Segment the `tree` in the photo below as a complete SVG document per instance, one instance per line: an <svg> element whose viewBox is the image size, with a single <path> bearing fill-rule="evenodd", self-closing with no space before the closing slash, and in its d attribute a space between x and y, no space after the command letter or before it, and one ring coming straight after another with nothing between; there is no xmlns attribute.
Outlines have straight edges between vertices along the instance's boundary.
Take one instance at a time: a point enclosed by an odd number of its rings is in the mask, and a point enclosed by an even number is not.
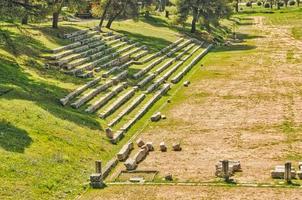
<svg viewBox="0 0 302 200"><path fill-rule="evenodd" d="M52 20L52 27L56 29L57 27L58 29L59 18L63 7L66 6L70 9L73 10L79 9L81 7L86 7L87 5L87 1L83 0L46 0L50 11L52 14L53 19Z"/></svg>
<svg viewBox="0 0 302 200"><path fill-rule="evenodd" d="M210 31L210 23L217 24L219 20L221 18L229 16L231 12L231 10L227 1L228 0L178 0L177 5L178 12L179 14L178 18L178 22L183 22L187 20L190 15L192 15L191 28L191 33L195 33L196 29L196 25L198 21L202 18L204 22L204 24L207 30Z"/></svg>

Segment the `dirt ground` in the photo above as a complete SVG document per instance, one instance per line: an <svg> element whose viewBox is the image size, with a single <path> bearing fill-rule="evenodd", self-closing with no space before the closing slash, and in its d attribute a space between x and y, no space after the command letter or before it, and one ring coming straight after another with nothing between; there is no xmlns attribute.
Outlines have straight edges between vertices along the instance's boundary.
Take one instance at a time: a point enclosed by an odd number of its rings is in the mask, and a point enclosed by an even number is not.
<svg viewBox="0 0 302 200"><path fill-rule="evenodd" d="M248 23L239 27L237 31L240 40L231 47L216 50L208 55L204 62L204 67L198 70L190 79L192 83L188 88L183 88L161 112L168 118L157 123L151 123L140 136L145 141L152 141L155 146L155 151L150 153L144 161L139 164L138 170L159 170L159 178L170 172L175 181L184 182L204 182L216 180L215 175L215 164L222 159L229 159L241 161L243 172L236 174L235 180L240 183L275 183L270 176L270 171L277 165L283 164L287 160L291 160L296 169L298 161L302 161L300 154L302 147L302 131L301 127L302 117L302 86L302 44L291 37L289 26L274 26L262 16L246 19ZM83 199L210 199L301 199L302 190L298 189L272 188L183 186L135 186L122 185L118 186L111 186L101 191L88 192ZM179 152L170 151L173 142L180 142L183 150ZM159 145L163 140L168 146L168 151L164 153L159 151ZM115 174L124 166L120 165ZM136 153L136 148L132 154Z"/></svg>
<svg viewBox="0 0 302 200"><path fill-rule="evenodd" d="M298 158L294 157L301 149L301 141L302 135L299 127L302 121L302 102L301 96L302 76L301 60L302 50L300 44L294 41L287 27L274 27L262 17L255 17L251 19L253 25L239 26L238 36L242 41L233 45L250 50L229 50L230 57L224 54L210 55L203 69L198 71L191 79L192 83L189 88L184 89L183 94L184 99L173 105L173 103L163 110L168 119L157 124L153 124L145 130L141 137L145 141L152 141L157 149L153 152L139 165L138 169L158 170L161 176L170 172L178 181L209 181L215 179L214 172L215 163L221 159L241 160L243 171L235 177L238 182L271 182L270 171L275 165L283 164L285 160L293 160L296 168ZM180 141L183 149L181 152L174 152L170 150L165 153L158 152L158 146L161 141L165 141L170 149L173 142ZM204 73L220 74L214 78L200 78ZM222 59L221 62L215 62L215 59Z"/></svg>
<svg viewBox="0 0 302 200"><path fill-rule="evenodd" d="M237 188L209 187L197 186L193 187L187 186L113 186L109 188L102 191L98 191L101 193L96 192L89 194L89 193L82 199L93 200L99 200L103 199L110 200L124 200L128 199L135 200L149 200L147 199L158 200L172 199L189 200L195 199L202 200L237 200L241 199L258 200L263 199L270 200L268 199L281 200L297 200L301 199L302 190L298 189L283 189L261 188Z"/></svg>

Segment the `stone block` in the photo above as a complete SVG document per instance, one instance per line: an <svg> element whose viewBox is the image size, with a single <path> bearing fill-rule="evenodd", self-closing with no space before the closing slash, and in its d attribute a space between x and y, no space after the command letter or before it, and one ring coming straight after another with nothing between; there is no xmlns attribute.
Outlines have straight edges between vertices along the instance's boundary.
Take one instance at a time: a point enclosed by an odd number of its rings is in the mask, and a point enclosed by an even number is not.
<svg viewBox="0 0 302 200"><path fill-rule="evenodd" d="M144 160L148 153L148 149L146 147L145 149L141 149L134 155L133 159L135 159L136 163L140 163L143 159Z"/></svg>
<svg viewBox="0 0 302 200"><path fill-rule="evenodd" d="M137 146L140 147L141 147L145 144L141 138L139 138L136 142Z"/></svg>
<svg viewBox="0 0 302 200"><path fill-rule="evenodd" d="M161 114L162 113L159 112L155 113L155 114L151 116L151 120L152 122L156 122L160 120L161 118Z"/></svg>
<svg viewBox="0 0 302 200"><path fill-rule="evenodd" d="M137 166L136 160L131 158L128 158L124 164L127 170L135 170Z"/></svg>
<svg viewBox="0 0 302 200"><path fill-rule="evenodd" d="M160 145L160 149L162 152L166 152L167 150L167 148L164 142L161 142Z"/></svg>
<svg viewBox="0 0 302 200"><path fill-rule="evenodd" d="M112 139L114 136L113 132L111 128L106 128L105 133L106 131L106 136L110 139Z"/></svg>
<svg viewBox="0 0 302 200"><path fill-rule="evenodd" d="M164 178L166 181L173 181L173 179L172 174L169 173L165 175Z"/></svg>
<svg viewBox="0 0 302 200"><path fill-rule="evenodd" d="M152 142L147 142L146 145L148 147L148 151L154 151L154 147Z"/></svg>
<svg viewBox="0 0 302 200"><path fill-rule="evenodd" d="M133 148L133 143L131 142L129 143L128 143L125 145L123 147L119 152L117 155L117 157L119 161L123 161L127 159L130 153Z"/></svg>
<svg viewBox="0 0 302 200"><path fill-rule="evenodd" d="M175 143L172 145L173 151L181 151L182 149L180 145L180 143Z"/></svg>

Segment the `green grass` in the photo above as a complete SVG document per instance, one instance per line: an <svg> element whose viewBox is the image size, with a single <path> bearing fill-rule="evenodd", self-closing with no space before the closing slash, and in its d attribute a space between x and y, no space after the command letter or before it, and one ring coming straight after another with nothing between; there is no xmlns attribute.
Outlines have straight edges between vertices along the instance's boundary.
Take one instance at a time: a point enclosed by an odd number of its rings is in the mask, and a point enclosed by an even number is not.
<svg viewBox="0 0 302 200"><path fill-rule="evenodd" d="M99 119L97 115L84 113L83 109L76 110L69 107L62 107L58 100L69 92L86 82L86 80L76 78L66 75L54 70L44 68L44 61L40 56L45 54L49 50L69 43L56 36L61 34L97 25L98 21L76 23L62 22L58 31L50 28L50 24L46 23L23 26L1 22L0 27L0 108L1 112L0 123L0 179L1 183L0 195L1 199L72 199L87 188L89 175L94 171L94 160L101 159L105 163L114 156L121 147L140 127L149 116L148 114L118 145L112 145L105 136L103 129L104 120ZM146 45L153 51L160 49L173 42L180 36L180 31L172 27L161 16L148 20L143 20L138 22L128 21L114 22L113 30L126 35ZM165 100L160 100L159 105Z"/></svg>

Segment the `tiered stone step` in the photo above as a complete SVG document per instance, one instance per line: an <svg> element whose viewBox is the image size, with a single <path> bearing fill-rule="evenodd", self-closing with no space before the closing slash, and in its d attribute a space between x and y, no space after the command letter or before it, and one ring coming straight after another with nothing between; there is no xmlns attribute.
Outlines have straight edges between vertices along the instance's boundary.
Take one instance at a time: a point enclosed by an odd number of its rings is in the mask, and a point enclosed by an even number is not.
<svg viewBox="0 0 302 200"><path fill-rule="evenodd" d="M89 113L93 113L99 109L103 106L107 104L110 99L111 99L122 91L127 87L127 83L124 83L120 84L114 88L113 88L111 92L108 93L104 96L99 99L85 110L85 111Z"/></svg>
<svg viewBox="0 0 302 200"><path fill-rule="evenodd" d="M169 77L185 63L193 54L201 48L201 46L197 46L189 55L184 58L172 68L162 76L158 79L151 85L147 88L146 93L151 93L153 91L162 84L166 81L167 81ZM173 61L176 61L176 58L174 58Z"/></svg>
<svg viewBox="0 0 302 200"><path fill-rule="evenodd" d="M192 42L190 41L186 41L186 42L179 46L173 49L171 49L171 51L158 59L147 66L135 74L133 76L134 79L137 79L141 77L154 68L155 66L159 64L167 58L174 54L176 52L180 50L186 46L190 43Z"/></svg>
<svg viewBox="0 0 302 200"><path fill-rule="evenodd" d="M118 116L111 121L108 125L110 127L112 127L118 123L124 116L128 114L133 110L144 100L146 96L145 94L143 94L139 95L135 100L133 100L131 104L118 114Z"/></svg>
<svg viewBox="0 0 302 200"><path fill-rule="evenodd" d="M104 119L114 112L125 103L134 96L134 95L137 90L137 88L133 88L125 94L119 98L112 104L103 112L100 114L100 118Z"/></svg>
<svg viewBox="0 0 302 200"><path fill-rule="evenodd" d="M84 85L78 88L72 92L70 93L65 97L61 99L60 98L60 103L65 106L66 105L67 105L69 101L73 99L77 96L82 93L89 88L95 85L100 81L101 81L102 77L98 77L94 79L95 80L90 81Z"/></svg>
<svg viewBox="0 0 302 200"><path fill-rule="evenodd" d="M210 44L205 50L201 52L198 56L194 58L192 62L188 65L171 80L171 82L175 84L179 82L183 77L184 75L190 71L192 67L204 57L212 47L212 44Z"/></svg>
<svg viewBox="0 0 302 200"><path fill-rule="evenodd" d="M135 116L135 117L122 126L122 127L114 136L111 140L112 143L115 144L121 139L126 132L128 130L133 126L135 122L139 120L152 106L152 105L160 99L170 88L170 84L165 84L162 89L161 89L157 92L154 95L139 111Z"/></svg>

